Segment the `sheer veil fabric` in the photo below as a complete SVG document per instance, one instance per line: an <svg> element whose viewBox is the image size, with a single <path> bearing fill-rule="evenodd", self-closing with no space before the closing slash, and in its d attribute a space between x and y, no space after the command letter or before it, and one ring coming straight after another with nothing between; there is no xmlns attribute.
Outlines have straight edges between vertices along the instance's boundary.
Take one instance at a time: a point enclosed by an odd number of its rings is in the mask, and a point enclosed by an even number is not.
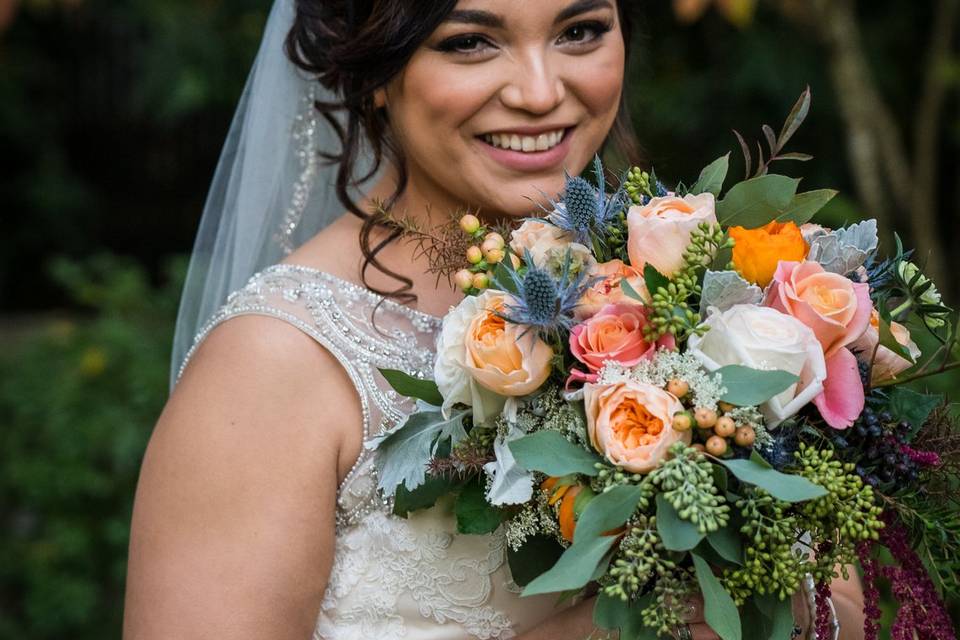
<svg viewBox="0 0 960 640"><path fill-rule="evenodd" d="M275 0L266 25L264 36L231 125L206 202L189 265L178 314L172 354L170 388L174 387L180 370L198 332L224 302L228 294L242 287L253 274L279 261L334 220L343 210L335 195L336 165L323 162L317 151L337 151L339 142L332 128L313 108L314 100L332 101L336 96L293 65L284 52L284 42L295 16L294 0Z"/></svg>

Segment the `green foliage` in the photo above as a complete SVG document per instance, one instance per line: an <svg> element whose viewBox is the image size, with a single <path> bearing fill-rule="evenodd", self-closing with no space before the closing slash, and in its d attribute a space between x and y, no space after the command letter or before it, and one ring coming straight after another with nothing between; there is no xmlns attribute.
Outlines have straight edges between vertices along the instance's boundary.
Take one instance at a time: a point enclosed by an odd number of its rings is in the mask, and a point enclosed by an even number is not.
<svg viewBox="0 0 960 640"><path fill-rule="evenodd" d="M827 493L824 488L812 483L802 476L782 473L774 469L761 458L755 452L749 460L720 460L722 464L742 482L759 487L776 498L785 502L799 502L823 496Z"/></svg>
<svg viewBox="0 0 960 640"><path fill-rule="evenodd" d="M609 560L608 553L617 541L615 536L589 538L582 542L576 542L567 549L553 567L533 580L524 588L523 595L527 596L548 593L558 593L581 588L594 578L597 573L605 569Z"/></svg>
<svg viewBox="0 0 960 640"><path fill-rule="evenodd" d="M661 492L658 497L662 496L676 511L679 518L695 525L700 534L716 531L728 523L730 507L715 485L712 467L703 454L679 441L670 448L670 459L662 461L650 475L650 482L659 486ZM658 508L658 517L662 514Z"/></svg>
<svg viewBox="0 0 960 640"><path fill-rule="evenodd" d="M550 567L554 565L563 553L564 549L554 537L541 535L528 538L520 548L515 550L508 545L507 550L507 558L511 573L511 577L516 584L522 587L526 585L543 572L543 567Z"/></svg>
<svg viewBox="0 0 960 640"><path fill-rule="evenodd" d="M529 471L538 471L556 477L577 473L589 476L596 476L599 472L598 465L601 461L598 457L583 448L572 443L555 431L542 431L511 441L508 445L518 464Z"/></svg>
<svg viewBox="0 0 960 640"><path fill-rule="evenodd" d="M455 511L458 532L465 534L490 534L498 528L503 519L503 510L497 508L490 505L485 498L485 488L481 480L476 480L467 484L458 495L455 505Z"/></svg>
<svg viewBox="0 0 960 640"><path fill-rule="evenodd" d="M722 226L741 226L749 229L763 226L780 216L790 205L796 193L800 180L774 174L768 174L735 184L727 193L724 198L717 203L717 218Z"/></svg>
<svg viewBox="0 0 960 640"><path fill-rule="evenodd" d="M644 488L636 485L623 485L609 490L597 496L588 502L578 522L575 532L575 542L600 536L605 532L615 529L627 522L637 509L644 494Z"/></svg>
<svg viewBox="0 0 960 640"><path fill-rule="evenodd" d="M704 617L706 622L722 640L742 640L739 612L730 595L723 587L714 574L708 562L694 553L692 556L697 578L704 601Z"/></svg>
<svg viewBox="0 0 960 640"><path fill-rule="evenodd" d="M763 371L739 365L729 365L714 372L719 376L726 391L721 399L733 405L744 407L759 405L769 400L799 381L798 377L783 371Z"/></svg>
<svg viewBox="0 0 960 640"><path fill-rule="evenodd" d="M603 592L606 596L624 601L636 598L652 578L668 575L676 570L677 565L667 553L656 517L639 514L629 525L626 533L620 543L620 550L609 571L607 579L609 583L604 585Z"/></svg>
<svg viewBox="0 0 960 640"><path fill-rule="evenodd" d="M729 152L716 160L704 168L701 172L697 181L690 189L690 193L695 194L699 194L708 192L713 194L715 197L719 197L721 190L729 169Z"/></svg>
<svg viewBox="0 0 960 640"><path fill-rule="evenodd" d="M142 270L118 259L101 256L85 263L57 262L53 274L77 303L90 310L89 317L59 322L0 354L0 554L0 638L62 638L95 639L120 636L128 534L135 484L146 441L166 399L173 323L184 263L171 264L167 285L161 289L151 288Z"/></svg>
<svg viewBox="0 0 960 640"><path fill-rule="evenodd" d="M399 370L385 369L379 369L380 373L397 393L404 397L419 399L431 405L439 407L443 404L443 398L435 382L431 380L424 380L413 377Z"/></svg>

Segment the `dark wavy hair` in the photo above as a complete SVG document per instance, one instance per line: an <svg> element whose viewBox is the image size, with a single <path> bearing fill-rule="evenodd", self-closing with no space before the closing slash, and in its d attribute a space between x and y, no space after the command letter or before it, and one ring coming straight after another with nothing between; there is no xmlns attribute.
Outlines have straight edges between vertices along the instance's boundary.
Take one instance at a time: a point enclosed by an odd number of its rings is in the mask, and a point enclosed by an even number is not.
<svg viewBox="0 0 960 640"><path fill-rule="evenodd" d="M339 98L334 102L316 102L316 108L334 129L340 142L340 151L320 154L328 161L338 164L336 190L338 198L346 209L363 220L359 241L364 258L361 274L365 286L367 270L371 266L399 281L402 285L392 292L370 288L377 293L409 304L417 298L411 292L412 280L385 267L377 258L378 253L402 234L401 230L390 226L382 213L364 212L351 197L350 189L366 181L377 172L385 159L391 162L398 172L398 185L383 209L388 210L405 190L408 178L403 150L391 133L386 110L375 105L374 94L400 73L414 53L456 6L458 0L296 0L296 16L285 45L287 55L298 67L315 76L322 85ZM631 164L642 164L642 159L623 96L618 114L607 141ZM617 4L623 37L628 54L633 27L631 5L636 0L619 0ZM373 158L373 167L361 175L356 175L364 138L369 142ZM388 230L387 236L373 245L373 232L380 227Z"/></svg>

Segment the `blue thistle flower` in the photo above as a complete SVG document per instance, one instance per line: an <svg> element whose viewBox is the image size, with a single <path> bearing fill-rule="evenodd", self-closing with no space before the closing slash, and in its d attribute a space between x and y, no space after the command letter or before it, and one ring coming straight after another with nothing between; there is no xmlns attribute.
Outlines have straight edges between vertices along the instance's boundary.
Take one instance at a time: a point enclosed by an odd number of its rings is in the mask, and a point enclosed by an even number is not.
<svg viewBox="0 0 960 640"><path fill-rule="evenodd" d="M570 272L572 257L568 249L559 278L535 264L528 250L523 257L528 269L522 274L503 263L504 269L498 270L492 281L496 287L513 295L515 304L509 304L501 315L506 321L536 329L542 334L556 333L561 329L569 329L574 323L574 310L588 287L595 282L595 278L588 279L583 272L573 277ZM508 279L501 278L505 271Z"/></svg>
<svg viewBox="0 0 960 640"><path fill-rule="evenodd" d="M543 210L548 212L547 220L559 228L572 234L577 242L591 247L591 235L602 237L602 230L613 217L624 208L627 198L625 191L621 188L608 197L605 191L603 167L598 155L593 162L599 188L595 188L587 181L580 176L572 177L567 173L565 187L558 202L546 196L551 208Z"/></svg>

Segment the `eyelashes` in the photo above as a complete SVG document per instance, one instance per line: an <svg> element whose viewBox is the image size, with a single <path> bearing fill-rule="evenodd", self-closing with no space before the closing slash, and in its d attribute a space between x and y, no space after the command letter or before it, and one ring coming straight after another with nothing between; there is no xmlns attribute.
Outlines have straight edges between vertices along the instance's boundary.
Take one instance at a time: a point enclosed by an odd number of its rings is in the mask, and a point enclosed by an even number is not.
<svg viewBox="0 0 960 640"><path fill-rule="evenodd" d="M567 28L557 39L557 44L575 47L586 47L602 39L604 35L612 30L613 26L612 21L603 21L596 20L576 23ZM471 33L450 37L436 45L435 49L440 52L466 56L479 55L497 48L484 34Z"/></svg>

